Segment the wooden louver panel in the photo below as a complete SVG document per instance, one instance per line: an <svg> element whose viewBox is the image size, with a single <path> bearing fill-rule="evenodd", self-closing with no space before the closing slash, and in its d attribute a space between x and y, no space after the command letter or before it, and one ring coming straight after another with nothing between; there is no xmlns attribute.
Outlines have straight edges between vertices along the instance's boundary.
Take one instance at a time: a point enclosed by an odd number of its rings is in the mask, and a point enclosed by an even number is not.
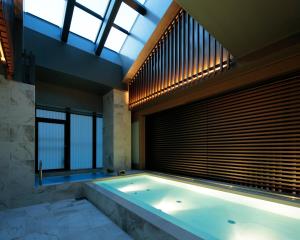
<svg viewBox="0 0 300 240"><path fill-rule="evenodd" d="M149 116L146 121L147 133L147 151L146 168L153 170L198 177L245 185L293 195L300 195L300 76L271 82L251 88L234 92L218 97L182 106Z"/></svg>
<svg viewBox="0 0 300 240"><path fill-rule="evenodd" d="M211 75L229 68L232 56L221 44L185 11L181 10L172 22L145 61L128 85L129 93L129 108L132 109L156 97L171 91L176 88L184 86L188 86L192 83L205 77Z"/></svg>

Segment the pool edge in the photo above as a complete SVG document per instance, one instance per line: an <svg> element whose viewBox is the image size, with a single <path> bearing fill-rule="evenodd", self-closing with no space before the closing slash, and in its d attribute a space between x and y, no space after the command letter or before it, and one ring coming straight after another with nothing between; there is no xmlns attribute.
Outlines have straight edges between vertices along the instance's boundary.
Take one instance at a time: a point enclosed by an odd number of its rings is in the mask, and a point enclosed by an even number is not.
<svg viewBox="0 0 300 240"><path fill-rule="evenodd" d="M196 240L205 240L197 236L174 224L125 199L113 193L94 183L94 182L84 183L83 188L83 192L86 198L91 202L115 223L131 236L135 239L140 239L171 240L175 239Z"/></svg>

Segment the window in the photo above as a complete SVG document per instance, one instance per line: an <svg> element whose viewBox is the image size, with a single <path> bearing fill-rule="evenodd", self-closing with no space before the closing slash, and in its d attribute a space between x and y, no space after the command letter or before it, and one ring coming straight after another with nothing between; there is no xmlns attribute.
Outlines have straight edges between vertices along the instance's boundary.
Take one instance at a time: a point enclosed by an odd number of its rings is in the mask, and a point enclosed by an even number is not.
<svg viewBox="0 0 300 240"><path fill-rule="evenodd" d="M63 26L65 13L66 5L67 1L65 0L25 0L25 12L29 13L38 17L53 24L59 26L57 27L61 27Z"/></svg>
<svg viewBox="0 0 300 240"><path fill-rule="evenodd" d="M103 167L103 118L101 118L97 117L96 124L97 133L96 134L96 167L99 168Z"/></svg>
<svg viewBox="0 0 300 240"><path fill-rule="evenodd" d="M71 169L83 169L92 168L93 164L92 162L93 156L93 129L92 120L93 120L91 116L86 116L74 114L71 114L71 128L70 135L71 133L70 144L70 149Z"/></svg>
<svg viewBox="0 0 300 240"><path fill-rule="evenodd" d="M99 19L82 10L77 7L74 8L74 9L70 30L72 32L91 41L95 42L100 26L102 21Z"/></svg>
<svg viewBox="0 0 300 240"><path fill-rule="evenodd" d="M64 169L64 147L65 143L64 134L64 124L44 122L40 122L38 125L38 142L39 140L38 149L38 169L40 169L40 161L42 165L42 169Z"/></svg>
<svg viewBox="0 0 300 240"><path fill-rule="evenodd" d="M103 118L95 115L95 114L86 115L64 112L53 111L41 109L36 109L36 128L37 136L36 147L37 151L36 160L36 170L39 169L40 162L42 162L42 170L67 170L99 168L103 167Z"/></svg>
<svg viewBox="0 0 300 240"><path fill-rule="evenodd" d="M36 117L44 118L55 119L62 120L66 120L66 113L62 112L50 111L41 109L37 109L36 112Z"/></svg>

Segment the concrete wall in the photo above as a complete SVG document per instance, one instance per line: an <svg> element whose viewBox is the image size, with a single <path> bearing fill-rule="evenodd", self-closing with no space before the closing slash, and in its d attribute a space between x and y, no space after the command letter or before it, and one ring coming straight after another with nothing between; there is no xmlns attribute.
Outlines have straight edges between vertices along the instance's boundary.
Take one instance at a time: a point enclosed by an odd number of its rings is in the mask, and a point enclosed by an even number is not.
<svg viewBox="0 0 300 240"><path fill-rule="evenodd" d="M70 108L76 110L94 112L102 113L102 96L98 94L76 89L69 88L53 84L42 82L36 82L36 104L46 106L65 108Z"/></svg>
<svg viewBox="0 0 300 240"><path fill-rule="evenodd" d="M114 89L103 97L103 124L104 129L103 134L104 144L103 148L104 166L105 168L109 168L117 170L124 169L131 169L131 114L128 109L128 105L127 101L128 99L127 92L122 91Z"/></svg>
<svg viewBox="0 0 300 240"><path fill-rule="evenodd" d="M123 74L122 67L97 56L91 54L69 45L61 42L25 27L24 30L24 50L34 53L36 65L39 66L68 74L111 87L111 88L124 89L125 85L121 82Z"/></svg>

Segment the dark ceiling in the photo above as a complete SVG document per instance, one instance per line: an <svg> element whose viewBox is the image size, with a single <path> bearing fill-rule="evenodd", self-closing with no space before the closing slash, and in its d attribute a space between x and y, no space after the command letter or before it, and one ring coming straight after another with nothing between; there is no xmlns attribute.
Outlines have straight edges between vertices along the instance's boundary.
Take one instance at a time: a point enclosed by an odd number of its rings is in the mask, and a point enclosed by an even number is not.
<svg viewBox="0 0 300 240"><path fill-rule="evenodd" d="M274 43L296 34L300 32L300 0L253 0L249 1L231 0L222 1L216 0L175 0L214 36L225 47L232 53L235 58L240 58Z"/></svg>

